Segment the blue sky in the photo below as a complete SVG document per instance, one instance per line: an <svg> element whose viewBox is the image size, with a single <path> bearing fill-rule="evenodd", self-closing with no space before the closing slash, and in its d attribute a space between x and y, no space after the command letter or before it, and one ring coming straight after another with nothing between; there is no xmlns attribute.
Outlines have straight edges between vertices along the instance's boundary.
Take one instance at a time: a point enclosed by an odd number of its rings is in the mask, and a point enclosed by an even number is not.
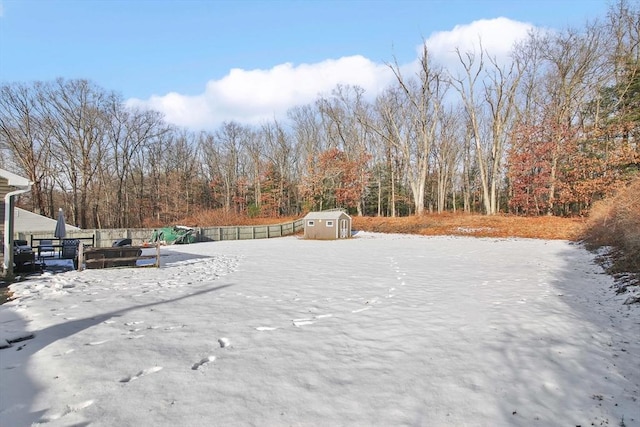
<svg viewBox="0 0 640 427"><path fill-rule="evenodd" d="M384 84L385 63L396 58L401 66L415 61L422 40L430 41L438 35L449 45L464 38L476 39L472 30L480 20L489 20L484 27L483 40L510 40L532 26L550 28L583 27L587 20L605 17L610 2L603 0L395 0L293 1L137 0L67 1L0 0L0 83L68 78L87 78L105 89L118 91L133 104L162 110L173 123L195 128L211 127L223 120L256 121L282 114L289 106L308 102L313 95L325 92L337 83L360 84L369 90ZM509 20L493 21L501 16Z"/></svg>

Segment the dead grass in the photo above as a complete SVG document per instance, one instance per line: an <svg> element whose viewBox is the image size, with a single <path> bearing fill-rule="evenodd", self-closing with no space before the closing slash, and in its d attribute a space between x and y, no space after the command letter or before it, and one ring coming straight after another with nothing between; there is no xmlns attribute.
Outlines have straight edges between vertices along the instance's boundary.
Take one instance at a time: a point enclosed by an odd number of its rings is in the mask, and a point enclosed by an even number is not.
<svg viewBox="0 0 640 427"><path fill-rule="evenodd" d="M442 213L417 216L391 218L387 217L353 217L353 229L358 230L388 233L398 233L428 235L462 235L466 236L503 238L512 237L571 240L577 240L583 233L585 220L581 218L537 217L521 217L506 215L496 215L492 216L465 214ZM247 216L227 213L222 210L203 211L203 212L181 220L179 224L197 227L278 224L294 221L300 217L251 218Z"/></svg>
<svg viewBox="0 0 640 427"><path fill-rule="evenodd" d="M640 275L640 196L640 177L637 177L629 186L622 190L614 197L597 203L592 209L582 237L587 244L593 247L609 246L613 249L609 271L614 274L629 273Z"/></svg>
<svg viewBox="0 0 640 427"><path fill-rule="evenodd" d="M205 227L228 226L246 226L257 225L278 224L291 222L299 218L297 217L271 217L267 218L253 217L227 212L224 210L221 209L217 210L209 210L198 213L183 219L177 223L181 225L193 227Z"/></svg>
<svg viewBox="0 0 640 427"><path fill-rule="evenodd" d="M353 229L358 230L388 233L400 233L426 235L462 235L466 236L503 238L510 237L573 240L577 240L583 233L585 220L581 218L537 217L521 217L506 215L496 215L492 216L465 214L442 213L417 216L391 218L387 217L353 217ZM180 225L198 227L277 224L291 222L300 217L253 218L243 215L231 214L221 210L212 210L202 212L179 221Z"/></svg>
<svg viewBox="0 0 640 427"><path fill-rule="evenodd" d="M11 299L12 299L13 293L7 288L9 287L2 287L4 288L0 288L0 306Z"/></svg>
<svg viewBox="0 0 640 427"><path fill-rule="evenodd" d="M443 213L418 216L394 218L366 217L354 217L353 222L354 229L369 231L391 233L404 233L424 235L459 235L479 237L489 237L502 238L511 237L570 240L577 240L583 231L585 220L580 218L540 217L521 217L506 215L496 215L492 216L464 214Z"/></svg>

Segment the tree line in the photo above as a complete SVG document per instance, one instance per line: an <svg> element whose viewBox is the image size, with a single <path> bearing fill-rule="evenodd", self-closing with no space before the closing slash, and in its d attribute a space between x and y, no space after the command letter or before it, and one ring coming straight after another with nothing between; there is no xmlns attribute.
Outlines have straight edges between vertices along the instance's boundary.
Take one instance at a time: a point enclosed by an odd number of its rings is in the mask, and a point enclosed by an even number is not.
<svg viewBox="0 0 640 427"><path fill-rule="evenodd" d="M52 217L62 205L70 221L83 228L141 227L154 223L173 223L205 209L222 209L237 214L256 216L294 216L309 210L342 207L357 215L394 216L449 211L538 215L573 215L585 213L595 201L610 195L639 175L640 149L638 138L640 111L640 11L638 4L621 0L610 7L606 16L579 29L531 32L526 39L513 46L509 61L498 60L483 48L481 39L474 51L456 51L458 63L446 69L423 47L417 72L407 76L396 62L387 64L395 76L395 82L370 101L361 87L340 85L311 104L293 107L283 121L273 120L257 126L227 121L212 131L195 132L168 124L159 112L129 107L117 92L106 90L85 79L61 79L45 82L13 82L0 85L0 166L30 178L34 189L20 202L31 210Z"/></svg>

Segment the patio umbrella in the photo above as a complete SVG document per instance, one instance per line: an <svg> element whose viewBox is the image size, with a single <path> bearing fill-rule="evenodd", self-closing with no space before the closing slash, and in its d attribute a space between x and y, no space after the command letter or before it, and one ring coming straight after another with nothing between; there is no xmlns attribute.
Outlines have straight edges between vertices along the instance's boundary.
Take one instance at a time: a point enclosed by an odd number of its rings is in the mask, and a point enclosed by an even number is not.
<svg viewBox="0 0 640 427"><path fill-rule="evenodd" d="M54 237L55 237L59 239L63 239L66 235L66 227L64 215L62 208L59 209L58 217L54 233Z"/></svg>

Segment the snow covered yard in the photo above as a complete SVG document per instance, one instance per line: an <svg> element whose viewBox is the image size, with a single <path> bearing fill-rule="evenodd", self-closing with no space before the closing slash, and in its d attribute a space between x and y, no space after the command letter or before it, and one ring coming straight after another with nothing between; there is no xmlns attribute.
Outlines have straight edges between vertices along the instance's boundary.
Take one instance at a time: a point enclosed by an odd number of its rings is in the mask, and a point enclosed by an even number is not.
<svg viewBox="0 0 640 427"><path fill-rule="evenodd" d="M616 296L610 288L612 281L581 246L562 241L407 236L360 233L354 239L339 241L307 241L292 237L264 240L205 243L162 248L162 268L95 270L46 275L11 286L18 298L0 307L0 342L33 335L0 351L0 425L95 426L530 426L640 426L640 307L623 305L624 295Z"/></svg>

